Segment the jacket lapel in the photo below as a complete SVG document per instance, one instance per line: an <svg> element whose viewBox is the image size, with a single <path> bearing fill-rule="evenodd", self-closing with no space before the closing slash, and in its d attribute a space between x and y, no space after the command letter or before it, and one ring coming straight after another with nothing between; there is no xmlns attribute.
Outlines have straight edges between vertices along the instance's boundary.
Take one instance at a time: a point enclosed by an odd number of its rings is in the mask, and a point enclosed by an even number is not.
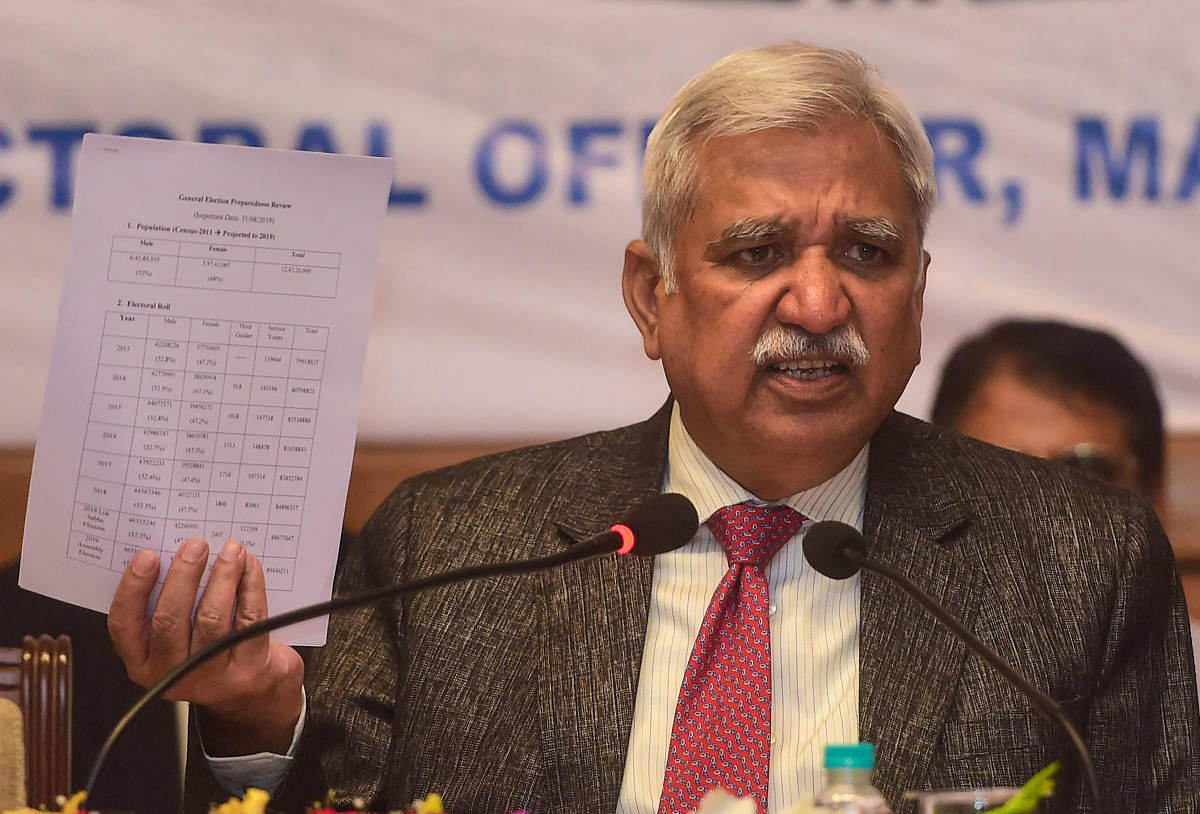
<svg viewBox="0 0 1200 814"><path fill-rule="evenodd" d="M581 561L547 573L545 580L546 624L542 642L539 696L550 810L612 812L615 808L623 775L644 644L652 577L652 558L606 556ZM573 467L580 477L578 488L561 490L564 497L550 512L547 531L559 549L579 542L615 523L633 504L660 491L665 468L670 401L652 419L633 428L623 442L584 450L588 459Z"/></svg>
<svg viewBox="0 0 1200 814"><path fill-rule="evenodd" d="M862 574L860 629L860 738L875 744L879 758L875 784L892 800L900 800L906 790L922 788L955 693L968 649L902 590L874 574ZM893 413L872 439L864 531L871 557L902 572L969 628L974 621L981 589L974 549L983 542L972 535L973 508L960 499L952 462L937 452L941 446L929 436L937 431L911 418Z"/></svg>
<svg viewBox="0 0 1200 814"><path fill-rule="evenodd" d="M652 559L602 557L575 563L544 575L545 623L539 656L539 701L549 810L613 812L622 780L643 651L652 577ZM877 577L863 573L860 620L860 730L862 739L874 743L880 758L875 784L893 801L924 784L967 654L966 647L899 589ZM981 588L973 549L985 543L971 535L973 509L957 497L953 461L944 458L926 436L937 431L909 417L893 413L872 439L864 529L871 556L907 575L969 628L975 617ZM569 468L579 480L549 512L545 534L551 546L568 547L607 527L633 504L659 491L664 473L671 402L652 418L630 430L620 443L584 449L578 465Z"/></svg>

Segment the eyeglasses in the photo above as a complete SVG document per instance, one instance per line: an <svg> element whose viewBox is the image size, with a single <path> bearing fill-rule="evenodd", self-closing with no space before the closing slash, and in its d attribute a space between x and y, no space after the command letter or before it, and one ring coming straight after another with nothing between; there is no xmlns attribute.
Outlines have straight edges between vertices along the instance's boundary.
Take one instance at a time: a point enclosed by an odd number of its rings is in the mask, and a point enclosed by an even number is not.
<svg viewBox="0 0 1200 814"><path fill-rule="evenodd" d="M1050 459L1092 474L1110 483L1114 483L1131 470L1132 463L1123 456L1090 443L1079 443L1067 452L1051 455Z"/></svg>

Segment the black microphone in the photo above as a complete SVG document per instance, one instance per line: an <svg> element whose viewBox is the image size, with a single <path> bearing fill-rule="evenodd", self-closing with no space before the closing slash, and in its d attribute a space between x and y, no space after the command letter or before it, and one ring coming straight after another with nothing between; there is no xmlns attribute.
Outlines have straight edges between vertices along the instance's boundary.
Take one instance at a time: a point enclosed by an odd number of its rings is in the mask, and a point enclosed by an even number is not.
<svg viewBox="0 0 1200 814"><path fill-rule="evenodd" d="M1061 707L1055 700L1036 689L1027 679L1005 662L931 597L897 570L869 559L866 555L866 545L862 534L852 526L836 521L822 521L814 524L803 537L803 550L806 559L813 568L826 577L839 580L848 578L863 568L878 574L900 587L954 633L968 648L1020 690L1041 714L1061 727L1067 734L1079 756L1096 811L1103 812L1104 804L1094 766L1085 742Z"/></svg>
<svg viewBox="0 0 1200 814"><path fill-rule="evenodd" d="M679 548L691 540L699 526L698 516L690 500L678 493L662 493L643 500L631 508L623 519L606 530L559 553L530 559L480 564L339 597L268 618L226 635L194 653L172 669L145 693L115 725L99 751L88 777L85 800L90 797L108 753L125 728L145 707L158 698L201 663L245 640L291 624L325 615L336 610L360 606L401 595L484 577L537 572L594 556L616 552L622 555L653 556Z"/></svg>

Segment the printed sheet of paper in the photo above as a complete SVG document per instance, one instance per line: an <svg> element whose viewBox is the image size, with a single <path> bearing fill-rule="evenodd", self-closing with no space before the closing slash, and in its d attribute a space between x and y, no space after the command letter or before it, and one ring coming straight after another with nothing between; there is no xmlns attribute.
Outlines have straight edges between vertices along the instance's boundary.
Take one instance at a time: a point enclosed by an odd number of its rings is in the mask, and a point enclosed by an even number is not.
<svg viewBox="0 0 1200 814"><path fill-rule="evenodd" d="M264 564L272 615L330 597L354 442L381 227L392 176L392 160L385 159L88 135L81 150L68 258L51 367L37 443L22 551L20 586L92 609L106 611L123 569L139 549L160 551L164 569L184 539L203 536L210 543L210 561L228 538L241 540ZM293 644L323 644L326 624L318 620L286 629Z"/></svg>

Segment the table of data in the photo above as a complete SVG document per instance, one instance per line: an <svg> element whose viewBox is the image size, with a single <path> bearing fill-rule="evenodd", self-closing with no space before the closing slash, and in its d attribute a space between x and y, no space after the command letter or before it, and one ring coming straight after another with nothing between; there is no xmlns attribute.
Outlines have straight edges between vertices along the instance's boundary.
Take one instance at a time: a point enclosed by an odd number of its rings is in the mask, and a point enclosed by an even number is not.
<svg viewBox="0 0 1200 814"><path fill-rule="evenodd" d="M336 298L341 257L340 253L287 248L261 247L145 237L114 236L110 252L108 275L109 281L217 290L311 296Z"/></svg>
<svg viewBox="0 0 1200 814"><path fill-rule="evenodd" d="M81 457L68 558L121 572L139 549L160 551L165 565L185 538L206 537L213 552L228 538L238 539L262 561L270 589L290 590L298 549L329 330L323 327L109 311L106 315L88 425Z"/></svg>

